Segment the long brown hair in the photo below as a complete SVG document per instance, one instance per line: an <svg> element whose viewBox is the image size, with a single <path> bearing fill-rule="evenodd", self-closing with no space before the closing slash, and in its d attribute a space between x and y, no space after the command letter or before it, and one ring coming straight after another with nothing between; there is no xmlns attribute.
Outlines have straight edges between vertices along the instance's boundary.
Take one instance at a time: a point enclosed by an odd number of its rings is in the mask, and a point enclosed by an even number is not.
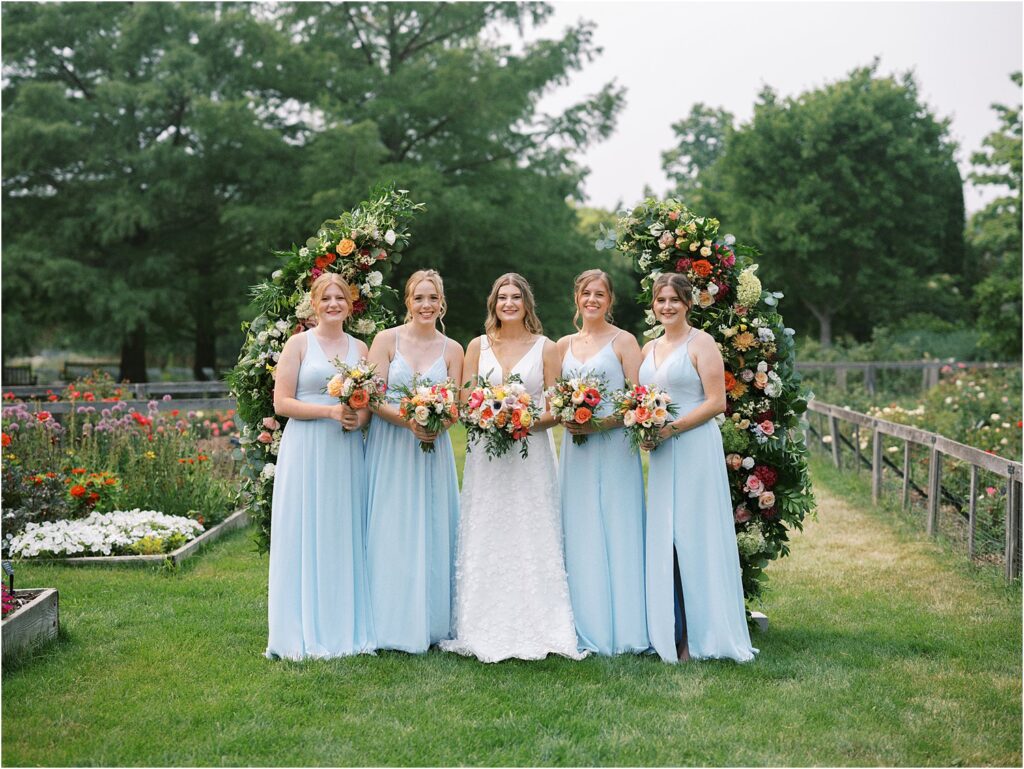
<svg viewBox="0 0 1024 769"><path fill-rule="evenodd" d="M494 339L495 332L501 328L501 322L497 315L496 309L498 293L502 286L511 285L520 290L523 296L524 314L524 327L533 334L542 335L543 331L542 325L536 313L534 296L531 288L526 279L517 273L511 272L502 275L494 281L487 302L487 316L485 322L485 333L489 339Z"/></svg>
<svg viewBox="0 0 1024 769"><path fill-rule="evenodd" d="M408 279L405 287L404 302L407 309L404 322L409 323L412 319L412 314L409 308L416 286L423 281L427 281L431 283L440 297L440 310L438 318L443 334L445 330L443 319L447 310L447 306L442 278L435 269L423 269L415 272Z"/></svg>
<svg viewBox="0 0 1024 769"><path fill-rule="evenodd" d="M694 302L693 297L693 286L689 280L685 275L678 273L662 273L656 279L652 288L652 309L657 296L663 288L668 287L672 288L673 290L686 307L687 313L691 310Z"/></svg>
<svg viewBox="0 0 1024 769"><path fill-rule="evenodd" d="M605 315L605 320L609 323L613 322L612 308L615 300L614 288L610 277L605 271L596 268L585 271L576 277L574 283L574 300L575 310L573 320L573 324L577 331L581 331L579 303L583 292L589 283L595 280L602 280L607 288L609 300L609 307Z"/></svg>

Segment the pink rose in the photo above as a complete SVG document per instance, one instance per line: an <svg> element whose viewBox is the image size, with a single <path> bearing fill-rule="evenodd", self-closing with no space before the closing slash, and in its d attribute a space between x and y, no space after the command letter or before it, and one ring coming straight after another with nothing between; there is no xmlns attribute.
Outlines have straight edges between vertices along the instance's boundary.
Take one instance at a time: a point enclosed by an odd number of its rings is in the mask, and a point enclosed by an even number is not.
<svg viewBox="0 0 1024 769"><path fill-rule="evenodd" d="M265 444L269 444L273 441L273 437L271 433L267 431L262 431L257 439L259 443Z"/></svg>
<svg viewBox="0 0 1024 769"><path fill-rule="evenodd" d="M679 216L679 212L675 211L671 211L668 215L669 220L674 221L678 220Z"/></svg>
<svg viewBox="0 0 1024 769"><path fill-rule="evenodd" d="M765 435L769 436L773 435L775 431L775 427L773 423L767 419L759 424L761 430Z"/></svg>
<svg viewBox="0 0 1024 769"><path fill-rule="evenodd" d="M775 504L775 496L773 491L765 491L759 496L758 501L759 508L763 510L770 508Z"/></svg>
<svg viewBox="0 0 1024 769"><path fill-rule="evenodd" d="M744 490L747 491L749 496L754 497L760 496L764 490L764 485L762 480L756 475L753 474L748 476L744 485Z"/></svg>
<svg viewBox="0 0 1024 769"><path fill-rule="evenodd" d="M760 389L764 389L768 382L768 375L764 372L759 371L754 375L753 380L755 387Z"/></svg>
<svg viewBox="0 0 1024 769"><path fill-rule="evenodd" d="M478 391L470 394L468 401L468 405L471 410L477 409L483 402L484 398L483 394Z"/></svg>
<svg viewBox="0 0 1024 769"><path fill-rule="evenodd" d="M670 232L666 231L660 237L658 242L660 247L663 249L665 249L671 246L675 243L675 239L674 235Z"/></svg>
<svg viewBox="0 0 1024 769"><path fill-rule="evenodd" d="M262 420L263 425L267 430L274 431L280 428L280 425L274 417L267 417Z"/></svg>
<svg viewBox="0 0 1024 769"><path fill-rule="evenodd" d="M738 524L748 522L751 518L751 513L745 504L741 504L736 507L734 513L734 522Z"/></svg>
<svg viewBox="0 0 1024 769"><path fill-rule="evenodd" d="M749 369L743 369L740 373L740 378L745 382L750 383L754 378L754 372Z"/></svg>
<svg viewBox="0 0 1024 769"><path fill-rule="evenodd" d="M739 470L742 464L742 457L737 454L733 453L726 456L726 463L728 468L734 471Z"/></svg>

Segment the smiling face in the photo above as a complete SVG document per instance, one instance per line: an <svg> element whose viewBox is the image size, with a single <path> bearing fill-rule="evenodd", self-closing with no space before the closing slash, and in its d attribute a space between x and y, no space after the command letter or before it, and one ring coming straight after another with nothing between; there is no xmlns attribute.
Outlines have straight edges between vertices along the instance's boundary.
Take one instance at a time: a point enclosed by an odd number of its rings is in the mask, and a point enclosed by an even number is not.
<svg viewBox="0 0 1024 769"><path fill-rule="evenodd" d="M497 319L503 324L521 322L525 319L525 302L522 290L512 283L506 283L498 289L496 299L495 312Z"/></svg>
<svg viewBox="0 0 1024 769"><path fill-rule="evenodd" d="M349 315L351 311L351 302L348 293L342 286L332 282L326 286L315 305L317 316L320 323L342 323Z"/></svg>
<svg viewBox="0 0 1024 769"><path fill-rule="evenodd" d="M675 288L669 284L661 287L655 296L653 304L653 310L656 318L666 329L682 324L685 320L689 306L681 297Z"/></svg>
<svg viewBox="0 0 1024 769"><path fill-rule="evenodd" d="M433 281L425 279L419 281L412 289L411 293L407 296L406 305L412 322L433 326L437 318L441 315L443 298Z"/></svg>
<svg viewBox="0 0 1024 769"><path fill-rule="evenodd" d="M603 278L597 277L589 281L577 292L576 299L577 308L584 321L592 321L607 317L611 307L612 299L608 285Z"/></svg>

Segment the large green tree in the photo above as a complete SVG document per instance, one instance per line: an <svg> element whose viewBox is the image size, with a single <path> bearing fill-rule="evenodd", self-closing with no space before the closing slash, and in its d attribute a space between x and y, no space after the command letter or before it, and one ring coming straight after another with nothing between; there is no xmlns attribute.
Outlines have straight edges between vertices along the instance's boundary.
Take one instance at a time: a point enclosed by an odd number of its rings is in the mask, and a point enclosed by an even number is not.
<svg viewBox="0 0 1024 769"><path fill-rule="evenodd" d="M808 312L801 323L797 312L786 316L789 321L818 329L821 344L829 346L835 334L846 333L868 339L872 327L914 312L945 313L963 305L949 281L932 279L937 275L961 275L964 268L962 185L946 120L937 119L923 103L911 73L898 78L878 76L877 64L854 70L847 78L784 100L768 87L761 94L751 121L730 133L720 157L712 166L724 228L752 240L763 253L761 271Z"/></svg>
<svg viewBox="0 0 1024 769"><path fill-rule="evenodd" d="M612 84L555 115L538 111L539 98L564 83L598 53L589 24L579 23L557 37L526 43L514 33L550 17L551 7L537 3L376 3L302 4L281 7L279 19L306 51L315 53L314 87L323 128L309 137L305 195L309 201L306 228L361 199L368 177L406 187L428 210L417 219L414 243L392 278L398 287L415 268L434 267L444 276L449 297L448 330L463 341L481 329L487 289L500 272L521 271L533 284L541 316L552 335L570 329L572 276L594 263L594 248L576 229L576 214L566 201L579 197L584 171L574 161L579 149L610 134L624 94Z"/></svg>
<svg viewBox="0 0 1024 769"><path fill-rule="evenodd" d="M216 364L216 341L237 323L237 306L253 276L251 258L286 233L286 171L297 164L293 131L279 105L309 79L291 63L292 43L247 4L101 3L42 4L22 3L3 6L4 46L3 218L5 239L4 327L8 349L31 348L55 328L71 329L77 342L121 350L122 375L137 382L146 379L146 352L154 343L168 349L190 347L198 375Z"/></svg>
<svg viewBox="0 0 1024 769"><path fill-rule="evenodd" d="M1022 346L1022 136L1021 103L1014 106L993 104L1001 127L985 138L982 149L971 156L974 169L969 178L977 186L994 186L1003 193L973 215L968 224L968 242L975 266L972 275L985 275L976 288L973 299L982 336L980 342L987 352L999 357L1019 358ZM1010 76L1019 89L1023 83L1020 71Z"/></svg>
<svg viewBox="0 0 1024 769"><path fill-rule="evenodd" d="M676 145L662 154L662 168L675 186L669 196L681 200L693 210L718 210L718 203L715 199L714 175L711 169L724 152L728 136L734 129L734 115L723 109L710 107L702 103L692 105L689 115L673 124L672 129L676 139Z"/></svg>

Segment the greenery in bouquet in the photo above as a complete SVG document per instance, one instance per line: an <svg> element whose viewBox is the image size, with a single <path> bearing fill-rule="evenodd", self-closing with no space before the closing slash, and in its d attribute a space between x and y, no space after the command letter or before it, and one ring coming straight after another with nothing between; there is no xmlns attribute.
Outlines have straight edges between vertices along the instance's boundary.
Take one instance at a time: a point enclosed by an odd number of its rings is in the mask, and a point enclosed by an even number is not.
<svg viewBox="0 0 1024 769"><path fill-rule="evenodd" d="M770 561L788 554L788 529L800 528L813 503L800 424L809 396L795 368L793 331L785 326L777 307L783 294L764 290L757 276L756 249L736 243L732 236L719 237L719 220L694 213L678 200L647 199L619 219L617 229L597 242L598 248L616 248L632 259L636 269L643 274L639 301L650 308L652 285L660 273L675 272L686 275L693 286L691 323L713 335L724 358L727 410L720 422L725 455L731 455L728 465L736 531L744 546L740 550L745 595L751 599L761 594L766 576L764 572ZM647 337L656 337L663 332L649 309Z"/></svg>
<svg viewBox="0 0 1024 769"><path fill-rule="evenodd" d="M242 327L246 335L237 364L227 379L238 402L237 419L241 432L236 458L243 461L239 500L257 523L257 545L262 552L269 550L272 494L278 447L286 419L275 415L273 404L274 372L285 343L291 335L317 325L309 291L312 282L324 272L338 272L352 288L352 313L346 324L346 331L367 341L395 320L384 304L385 293L395 293L384 281L386 271L400 260L410 240L409 224L424 206L409 199L407 191L382 186L373 191L369 199L334 219L326 220L302 246L293 244L289 250L274 252L283 262L267 281L252 288L252 302L257 315Z"/></svg>
<svg viewBox="0 0 1024 769"><path fill-rule="evenodd" d="M414 422L428 431L439 434L459 418L459 407L457 401L459 388L451 378L434 384L415 375L410 383L393 388L394 394L399 400L399 416L407 422ZM420 441L420 448L425 453L432 453L436 450L433 442Z"/></svg>
<svg viewBox="0 0 1024 769"><path fill-rule="evenodd" d="M519 374L511 374L498 386L493 386L480 376L475 377L465 386L471 390L462 409L462 417L467 433L467 451L471 451L475 443L483 442L488 459L501 457L518 443L520 455L525 459L528 455L528 444L531 426L538 420L542 412L523 384Z"/></svg>

